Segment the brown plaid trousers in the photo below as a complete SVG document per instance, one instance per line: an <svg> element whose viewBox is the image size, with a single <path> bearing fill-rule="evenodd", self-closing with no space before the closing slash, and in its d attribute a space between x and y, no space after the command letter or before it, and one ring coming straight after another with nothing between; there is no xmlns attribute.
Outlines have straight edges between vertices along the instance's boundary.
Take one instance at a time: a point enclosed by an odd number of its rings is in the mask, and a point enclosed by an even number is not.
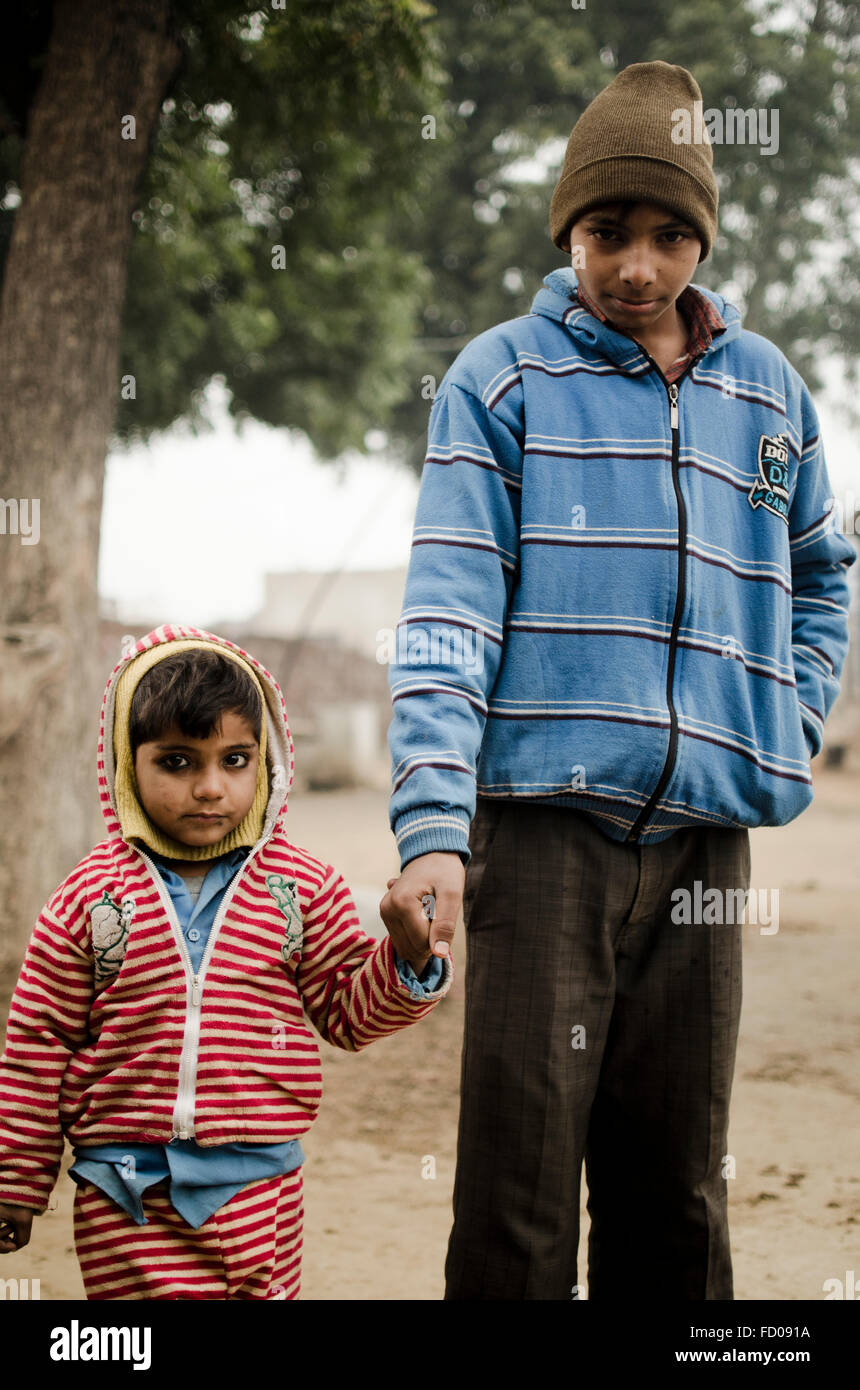
<svg viewBox="0 0 860 1390"><path fill-rule="evenodd" d="M463 908L467 933L466 1006L454 1213L446 1267L446 1299L568 1300L576 1296L581 1171L584 1160L589 1194L588 1299L727 1300L733 1297L724 1160L742 990L741 925L683 925L672 920L673 889L747 889L751 872L747 829L685 827L657 845L645 846L610 841L587 816L570 808L479 796L472 826Z"/></svg>

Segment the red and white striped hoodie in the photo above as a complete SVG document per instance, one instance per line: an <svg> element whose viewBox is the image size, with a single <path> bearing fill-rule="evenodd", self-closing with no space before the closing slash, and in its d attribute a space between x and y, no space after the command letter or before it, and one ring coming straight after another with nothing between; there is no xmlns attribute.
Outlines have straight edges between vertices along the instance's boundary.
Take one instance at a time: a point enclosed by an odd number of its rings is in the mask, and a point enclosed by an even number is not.
<svg viewBox="0 0 860 1390"><path fill-rule="evenodd" d="M109 835L82 860L49 899L35 926L11 1003L5 1051L0 1059L0 1200L45 1211L61 1165L64 1133L73 1144L169 1142L172 1137L193 1137L203 1148L232 1142L277 1143L299 1138L313 1123L321 1096L321 1058L312 1026L333 1045L354 1051L421 1018L448 992L453 975L449 958L438 991L415 1000L397 973L391 940L376 941L362 932L350 890L336 869L288 841L283 829L294 766L293 746L281 690L269 671L237 645L194 627L163 626L144 637L122 657L108 680L102 705L98 750L99 793ZM130 659L151 646L190 636L236 652L254 667L265 693L271 791L261 837L224 895L198 973L194 973L169 895L146 852L123 840L114 798L113 721L116 681Z"/></svg>

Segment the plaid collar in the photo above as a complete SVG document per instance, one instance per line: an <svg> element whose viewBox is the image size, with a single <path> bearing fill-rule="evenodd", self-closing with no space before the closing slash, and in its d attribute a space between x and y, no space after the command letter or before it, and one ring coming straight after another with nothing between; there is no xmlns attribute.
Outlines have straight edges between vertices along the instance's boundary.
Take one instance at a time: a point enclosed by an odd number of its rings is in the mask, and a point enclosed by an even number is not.
<svg viewBox="0 0 860 1390"><path fill-rule="evenodd" d="M726 325L718 311L708 298L689 284L677 299L677 307L688 327L688 338L684 353L674 361L664 374L668 382L672 382L682 375L692 363L707 350L716 335L725 331ZM593 302L580 285L577 286L577 297L583 308L603 323L610 323L608 316ZM628 330L612 323L616 331L633 336Z"/></svg>

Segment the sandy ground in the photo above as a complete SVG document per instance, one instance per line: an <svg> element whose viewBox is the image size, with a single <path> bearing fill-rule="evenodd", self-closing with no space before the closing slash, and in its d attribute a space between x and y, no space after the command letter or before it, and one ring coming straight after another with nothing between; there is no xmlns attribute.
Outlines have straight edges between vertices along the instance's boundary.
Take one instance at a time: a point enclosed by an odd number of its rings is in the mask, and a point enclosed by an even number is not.
<svg viewBox="0 0 860 1390"><path fill-rule="evenodd" d="M816 801L802 817L786 827L752 832L752 887L779 891L778 932L765 934L755 925L745 926L744 997L729 1145L737 1171L729 1187L736 1299L822 1300L825 1282L855 1270L860 1287L860 1177L858 1173L858 1052L860 980L860 773L816 769ZM354 1056L323 1045L325 1095L319 1120L305 1142L306 1221L303 1298L317 1300L433 1300L441 1298L454 1170L463 998L463 925L454 946L459 979L449 997L424 1023ZM374 930L375 907L397 865L383 793L358 791L297 796L290 812L289 832L294 841L338 866L350 883L367 929ZM82 1299L83 1290L73 1250L71 1209L74 1186L64 1170L53 1197L57 1207L36 1221L30 1246L2 1260L1 1276L40 1279L42 1299ZM584 1181L580 1280L584 1280L587 1227ZM630 1274L647 1279L646 1267Z"/></svg>

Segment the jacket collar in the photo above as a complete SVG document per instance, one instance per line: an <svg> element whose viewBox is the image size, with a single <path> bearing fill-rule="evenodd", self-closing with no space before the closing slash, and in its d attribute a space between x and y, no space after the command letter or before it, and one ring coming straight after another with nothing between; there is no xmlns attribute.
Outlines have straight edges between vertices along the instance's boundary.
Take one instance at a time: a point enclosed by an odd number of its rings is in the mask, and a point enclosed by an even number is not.
<svg viewBox="0 0 860 1390"><path fill-rule="evenodd" d="M611 361L622 370L637 374L650 367L650 358L635 340L596 318L581 305L576 296L578 281L573 267L560 267L544 277L544 288L538 291L532 303L531 312L557 320L572 334L581 350L587 353L597 352ZM713 304L725 324L725 331L715 336L703 356L710 356L721 350L741 332L741 316L736 307L717 293L695 284L695 289Z"/></svg>

